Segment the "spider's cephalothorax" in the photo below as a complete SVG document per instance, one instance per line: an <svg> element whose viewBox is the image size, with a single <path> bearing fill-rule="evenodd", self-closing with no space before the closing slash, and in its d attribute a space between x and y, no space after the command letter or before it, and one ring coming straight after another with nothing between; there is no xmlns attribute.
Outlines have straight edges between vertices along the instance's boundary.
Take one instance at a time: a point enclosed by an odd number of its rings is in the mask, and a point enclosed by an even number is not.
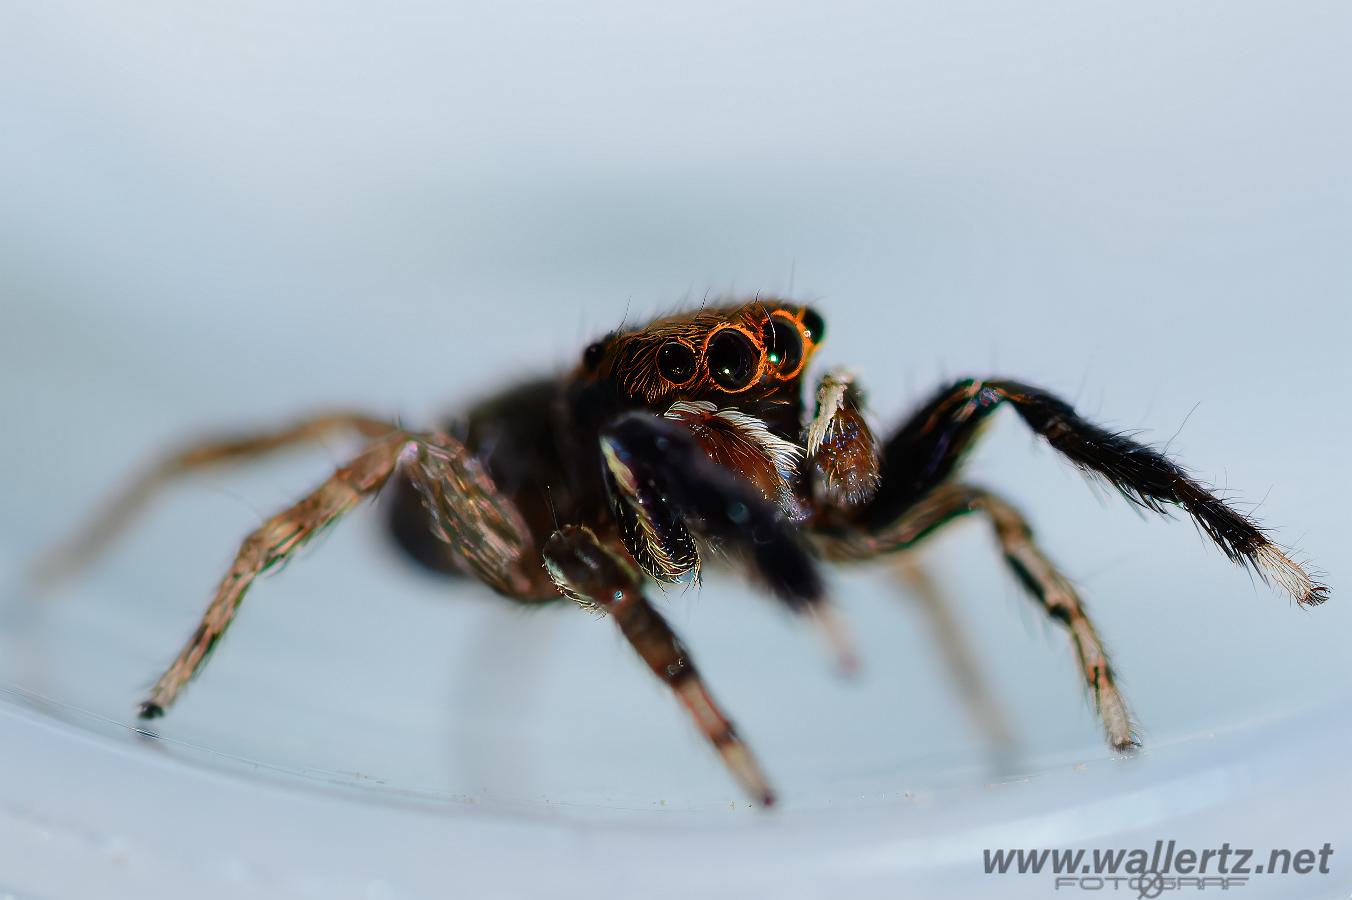
<svg viewBox="0 0 1352 900"><path fill-rule="evenodd" d="M990 413L1004 404L1072 463L1151 511L1184 510L1228 557L1275 583L1304 607L1322 603L1329 593L1251 520L1215 495L1162 453L1084 420L1072 407L1043 390L1010 380L964 378L940 390L884 441L878 441L862 414L862 394L843 370L823 374L806 408L801 380L825 333L821 317L811 308L787 302L760 300L660 318L641 328L616 331L588 347L568 375L522 384L482 403L441 431L409 432L385 420L352 414L318 415L279 431L193 445L155 467L47 567L50 573L91 555L161 482L186 471L352 430L368 439L365 449L304 499L249 534L193 636L141 706L143 717L161 716L198 670L229 624L254 577L287 558L310 537L390 482L389 522L400 545L426 567L475 577L506 597L532 603L565 597L611 616L652 672L672 689L747 793L767 805L773 796L760 767L708 693L684 645L645 597L645 582L695 578L710 549L742 568L785 605L821 624L847 666L851 657L843 631L831 616L819 571L821 561L863 560L908 550L951 521L973 511L987 517L1005 559L1034 601L1065 627L1112 746L1121 750L1136 745L1132 722L1099 638L1073 586L1041 551L1022 515L996 494L958 479L958 465ZM995 715L970 669L959 677L990 726ZM972 666L953 651L954 664Z"/></svg>
<svg viewBox="0 0 1352 900"><path fill-rule="evenodd" d="M590 382L605 382L621 396L640 400L651 406L680 399L717 399L728 402L763 402L775 397L796 402L798 379L822 339L824 328L820 315L809 308L790 304L759 301L737 307L707 308L693 314L665 317L635 331L615 332L587 348L575 378Z"/></svg>

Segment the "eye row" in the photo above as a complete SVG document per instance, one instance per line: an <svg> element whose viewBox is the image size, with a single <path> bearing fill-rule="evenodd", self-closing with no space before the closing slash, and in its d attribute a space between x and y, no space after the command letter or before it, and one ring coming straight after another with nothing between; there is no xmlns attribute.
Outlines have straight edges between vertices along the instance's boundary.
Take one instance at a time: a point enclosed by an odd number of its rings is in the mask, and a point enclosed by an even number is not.
<svg viewBox="0 0 1352 900"><path fill-rule="evenodd" d="M684 340L669 340L658 349L657 362L662 377L675 386L687 384L698 374L701 356L710 379L723 390L732 393L748 389L768 370L783 381L798 375L804 360L805 339L820 340L820 335L813 333L812 324L805 321L802 325L785 314L777 313L769 317L757 336L738 325L728 325L711 332L700 352Z"/></svg>

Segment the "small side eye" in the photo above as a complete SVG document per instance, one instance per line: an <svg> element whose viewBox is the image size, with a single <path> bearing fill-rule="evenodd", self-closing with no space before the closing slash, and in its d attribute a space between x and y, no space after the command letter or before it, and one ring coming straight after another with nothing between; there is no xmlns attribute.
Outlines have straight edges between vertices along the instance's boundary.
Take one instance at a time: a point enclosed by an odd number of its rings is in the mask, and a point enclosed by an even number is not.
<svg viewBox="0 0 1352 900"><path fill-rule="evenodd" d="M778 314L771 316L763 327L762 336L769 364L783 377L791 377L797 373L803 361L803 344L802 337L796 324L782 315Z"/></svg>
<svg viewBox="0 0 1352 900"><path fill-rule="evenodd" d="M588 346L584 352L583 359L584 368L589 371L595 371L601 362L605 349L605 343L598 341Z"/></svg>
<svg viewBox="0 0 1352 900"><path fill-rule="evenodd" d="M714 382L725 390L735 392L747 388L760 372L761 352L743 332L733 328L725 328L714 335L707 345L707 363L710 376Z"/></svg>
<svg viewBox="0 0 1352 900"><path fill-rule="evenodd" d="M807 337L816 344L820 344L824 340L825 330L824 319L814 310L808 307L804 312L801 322Z"/></svg>
<svg viewBox="0 0 1352 900"><path fill-rule="evenodd" d="M694 351L684 343L677 341L668 341L659 348L657 358L659 370L663 377L676 386L684 384L694 376L696 368L696 359Z"/></svg>

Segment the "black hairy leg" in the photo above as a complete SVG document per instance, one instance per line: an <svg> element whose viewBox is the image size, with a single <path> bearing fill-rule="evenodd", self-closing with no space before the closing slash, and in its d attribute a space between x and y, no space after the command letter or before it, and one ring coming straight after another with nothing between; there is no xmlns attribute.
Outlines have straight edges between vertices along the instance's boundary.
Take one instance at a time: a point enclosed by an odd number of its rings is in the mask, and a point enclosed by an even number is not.
<svg viewBox="0 0 1352 900"><path fill-rule="evenodd" d="M1329 592L1265 534L1257 523L1228 505L1162 452L1081 418L1069 404L1042 390L1015 381L965 379L941 390L884 444L881 485L872 503L864 509L859 519L867 530L882 529L951 475L990 413L1008 402L1027 425L1084 472L1106 481L1126 498L1144 509L1166 515L1171 507L1182 508L1232 561L1248 566L1263 579L1273 581L1304 607L1325 602Z"/></svg>
<svg viewBox="0 0 1352 900"><path fill-rule="evenodd" d="M641 589L642 575L623 555L602 545L591 530L583 526L564 526L549 539L544 548L545 565L558 590L589 610L602 612L612 617L628 642L656 676L673 691L706 738L719 753L732 776L748 794L767 807L774 803L774 794L755 757L741 739L705 687L684 644L644 596Z"/></svg>
<svg viewBox="0 0 1352 900"><path fill-rule="evenodd" d="M1007 564L1033 599L1041 605L1047 615L1065 627L1076 652L1084 682L1091 693L1110 744L1121 751L1137 745L1127 704L1118 688L1109 657L1074 587L1035 543L1031 529L1024 517L1009 503L986 489L951 481L930 492L898 518L880 531L845 535L832 540L827 549L832 555L842 558L865 558L910 549L948 524L971 512L981 513L989 520Z"/></svg>
<svg viewBox="0 0 1352 900"><path fill-rule="evenodd" d="M645 572L659 581L673 582L687 576L698 577L700 560L693 536L697 534L744 564L746 568L792 611L810 614L835 654L842 671L853 671L857 662L844 628L828 603L819 569L799 538L798 527L751 482L712 461L691 431L678 421L639 412L622 415L602 429L600 438L606 483L625 547Z"/></svg>
<svg viewBox="0 0 1352 900"><path fill-rule="evenodd" d="M692 530L734 552L744 553L753 569L777 597L794 610L803 610L825 602L823 583L815 565L799 543L796 529L777 506L732 471L713 462L688 429L674 421L636 412L619 417L602 431L600 439L612 504L620 519L624 544L646 572L661 581L675 581L698 570L699 561Z"/></svg>

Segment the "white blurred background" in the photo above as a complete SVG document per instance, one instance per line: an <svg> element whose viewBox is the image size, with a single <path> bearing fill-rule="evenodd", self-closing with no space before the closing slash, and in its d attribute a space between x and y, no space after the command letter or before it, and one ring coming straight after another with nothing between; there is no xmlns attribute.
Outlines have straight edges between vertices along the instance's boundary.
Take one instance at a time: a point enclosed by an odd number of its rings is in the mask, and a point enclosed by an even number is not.
<svg viewBox="0 0 1352 900"><path fill-rule="evenodd" d="M1006 374L1060 391L1090 415L1168 446L1328 574L1334 602L1307 613L1229 564L1184 521L1145 521L1117 498L1098 494L1005 414L972 459L973 476L1015 498L1088 599L1150 747L1186 745L1212 733L1260 733L1310 709L1348 710L1347 455L1352 216L1352 13L1346 5L973 3L463 5L402 0L378 5L46 2L0 12L0 492L0 557L9 593L0 657L0 705L32 707L121 748L338 784L352 816L392 798L420 797L444 812L588 820L636 814L697 829L732 806L763 831L676 707L606 624L564 608L523 613L471 584L426 580L391 553L370 510L354 516L282 574L258 584L222 649L147 745L128 739L133 707L188 634L244 532L309 488L352 449L344 444L182 484L85 580L34 613L19 570L158 451L186 436L343 405L422 424L516 378L569 365L595 334L705 296L781 293L818 304L830 332L819 362L852 366L867 383L877 423L890 428L936 384L962 374ZM781 824L843 805L925 824L907 798L993 779L913 601L883 573L845 572L832 581L867 658L859 683L839 683L805 630L729 576L662 603L788 802ZM975 520L937 538L929 556L1023 741L1016 775L1110 759L1063 635L1023 598ZM1151 780L1149 748L1129 771ZM1113 791L1115 763L1089 793Z"/></svg>

